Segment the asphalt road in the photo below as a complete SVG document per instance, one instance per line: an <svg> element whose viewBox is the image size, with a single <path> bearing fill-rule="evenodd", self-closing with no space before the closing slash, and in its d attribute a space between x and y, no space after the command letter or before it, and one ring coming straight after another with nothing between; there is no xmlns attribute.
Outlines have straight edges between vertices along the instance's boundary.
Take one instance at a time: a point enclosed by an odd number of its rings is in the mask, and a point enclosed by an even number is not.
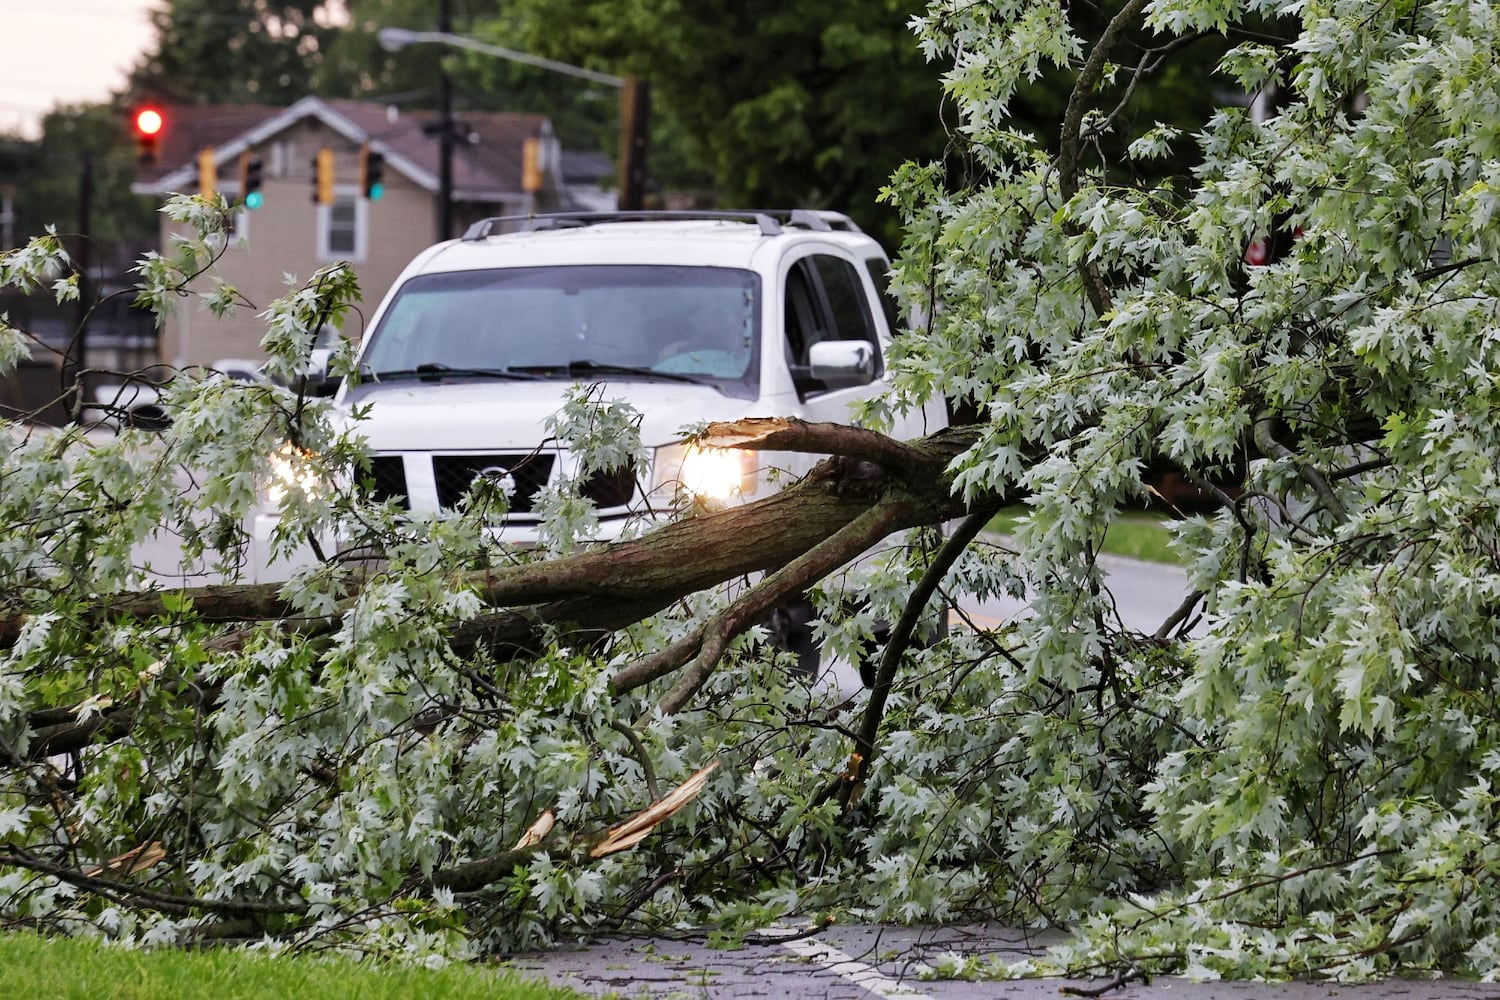
<svg viewBox="0 0 1500 1000"><path fill-rule="evenodd" d="M506 963L517 971L592 996L632 998L792 998L796 1000L1043 1000L1069 995L1100 995L1116 1000L1371 1000L1378 998L1472 1000L1500 998L1500 985L1448 980L1397 980L1356 984L1323 981L1290 983L1198 982L1168 976L1113 985L1111 980L1024 979L1020 980L934 978L933 970L957 955L1000 964L1033 956L1058 936L1029 936L1023 931L985 925L940 928L834 927L801 937L791 927L736 949L710 949L701 937L610 938L584 946L514 956Z"/></svg>

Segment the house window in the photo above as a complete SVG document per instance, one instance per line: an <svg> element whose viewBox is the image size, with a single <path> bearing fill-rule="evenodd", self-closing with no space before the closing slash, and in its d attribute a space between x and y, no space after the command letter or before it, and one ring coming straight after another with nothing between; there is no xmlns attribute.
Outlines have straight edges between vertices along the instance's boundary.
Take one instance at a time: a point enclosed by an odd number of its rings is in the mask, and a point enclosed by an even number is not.
<svg viewBox="0 0 1500 1000"><path fill-rule="evenodd" d="M332 205L318 205L318 259L324 261L350 260L363 261L367 251L367 219L365 202L352 190L348 192L339 191Z"/></svg>
<svg viewBox="0 0 1500 1000"><path fill-rule="evenodd" d="M352 255L357 249L357 223L356 202L341 199L330 206L329 216L327 249L331 255Z"/></svg>

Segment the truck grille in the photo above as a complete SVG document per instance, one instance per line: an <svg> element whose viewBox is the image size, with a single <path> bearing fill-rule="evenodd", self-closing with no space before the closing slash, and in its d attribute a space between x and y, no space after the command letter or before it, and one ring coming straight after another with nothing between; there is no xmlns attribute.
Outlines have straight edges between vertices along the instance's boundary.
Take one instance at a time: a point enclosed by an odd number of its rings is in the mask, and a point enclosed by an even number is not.
<svg viewBox="0 0 1500 1000"><path fill-rule="evenodd" d="M599 470L591 473L581 486L580 492L600 508L610 508L628 504L634 494L636 486L634 471L629 466L611 470Z"/></svg>
<svg viewBox="0 0 1500 1000"><path fill-rule="evenodd" d="M454 508L482 472L494 477L509 476L515 485L510 507L511 513L528 513L532 511L534 495L546 484L551 472L554 455L529 453L525 454L452 455L437 455L432 458L438 505L443 508Z"/></svg>
<svg viewBox="0 0 1500 1000"><path fill-rule="evenodd" d="M508 478L514 490L510 510L514 514L532 513L534 496L549 480L555 457L550 454L434 455L431 459L438 504L441 508L452 509L470 488L477 477L483 474L502 480ZM404 457L398 454L371 457L366 481L371 499L378 502L394 499L402 509L411 509ZM636 486L633 471L626 468L592 473L582 485L581 492L601 508L623 506L631 500Z"/></svg>
<svg viewBox="0 0 1500 1000"><path fill-rule="evenodd" d="M369 491L371 501L382 502L395 498L402 509L409 509L410 505L406 484L403 460L400 456L375 456L370 459Z"/></svg>

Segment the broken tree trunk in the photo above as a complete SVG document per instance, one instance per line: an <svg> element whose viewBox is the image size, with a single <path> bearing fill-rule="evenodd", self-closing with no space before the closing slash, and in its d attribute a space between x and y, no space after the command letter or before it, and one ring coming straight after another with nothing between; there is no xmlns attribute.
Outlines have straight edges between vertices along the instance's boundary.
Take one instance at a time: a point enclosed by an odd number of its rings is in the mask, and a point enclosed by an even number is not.
<svg viewBox="0 0 1500 1000"><path fill-rule="evenodd" d="M704 623L686 639L622 669L611 685L620 694L691 664L689 671L657 707L666 714L678 710L713 670L728 642L780 601L796 595L896 531L938 523L966 512L952 494L947 465L974 440L972 428L953 428L907 444L859 428L774 419L712 425L701 440L704 445L834 454L788 488L755 502L670 523L639 538L595 546L571 556L470 573L454 583L473 588L491 610L452 627L447 640L460 655L484 647L504 655L536 646L548 632L586 639L632 625L687 596L734 579L772 571L712 620ZM169 608L190 607L201 620L237 625L211 642L215 652L231 651L268 626L306 640L332 631L340 625L337 613L318 619L295 618L274 584L213 586L112 595L101 603L100 620L165 615ZM101 716L81 720L66 707L42 707L31 713L32 754L68 752L97 739L115 739L135 723L129 706L121 706ZM25 619L17 615L0 623L0 646L14 641Z"/></svg>
<svg viewBox="0 0 1500 1000"><path fill-rule="evenodd" d="M731 579L784 565L832 536L873 506L898 500L902 508L890 531L931 524L965 513L963 505L952 496L946 464L974 440L972 428L954 428L908 444L856 428L773 419L711 425L701 441L704 445L831 454L803 479L762 500L673 522L636 539L593 546L571 556L474 572L461 581L498 611L455 633L454 642L526 642L544 625L570 625L582 630L612 630L637 621L683 597ZM190 606L199 620L228 623L282 621L288 630L310 635L337 627L334 619L300 620L276 583L218 585L106 595L100 602L99 618L140 618L168 615L171 609ZM23 614L0 618L0 649L13 643L26 619Z"/></svg>

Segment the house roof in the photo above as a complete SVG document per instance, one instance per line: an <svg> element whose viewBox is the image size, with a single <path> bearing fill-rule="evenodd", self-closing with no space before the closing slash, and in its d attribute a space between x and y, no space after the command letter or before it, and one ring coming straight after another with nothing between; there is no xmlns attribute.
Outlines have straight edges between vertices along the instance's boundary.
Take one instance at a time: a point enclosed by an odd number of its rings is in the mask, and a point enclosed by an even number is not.
<svg viewBox="0 0 1500 1000"><path fill-rule="evenodd" d="M173 106L162 109L169 123L159 140L156 168L142 168L131 190L143 194L160 194L196 186L198 152L211 147L221 174L236 161L239 154L312 117L354 146L366 142L384 154L387 170L399 172L418 185L436 194L439 187L439 141L423 129L439 123L436 112L406 113L380 103L306 97L285 108L258 106ZM461 130L453 150L452 187L457 200L493 201L522 192L522 161L525 138L551 138L550 119L541 113L464 112L454 116Z"/></svg>

